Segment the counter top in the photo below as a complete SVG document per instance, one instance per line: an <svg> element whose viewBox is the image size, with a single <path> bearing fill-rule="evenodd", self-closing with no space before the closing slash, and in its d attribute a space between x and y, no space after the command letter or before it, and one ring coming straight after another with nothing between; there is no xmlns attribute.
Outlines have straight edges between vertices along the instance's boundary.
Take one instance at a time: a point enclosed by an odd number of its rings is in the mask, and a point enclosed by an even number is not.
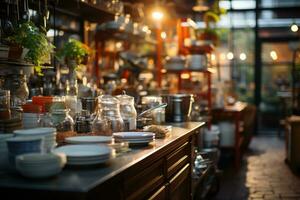
<svg viewBox="0 0 300 200"><path fill-rule="evenodd" d="M15 172L1 171L0 174L0 190L11 189L47 191L52 191L82 193L86 193L110 179L115 178L123 172L140 162L143 162L147 158L157 156L158 154L162 154L173 144L189 137L205 123L203 122L184 122L186 123L167 124L172 126L172 130L169 137L162 139L157 139L149 146L141 148L135 148L130 151L110 160L109 163L101 165L76 168L66 167L58 176L47 179L31 179L25 178Z"/></svg>

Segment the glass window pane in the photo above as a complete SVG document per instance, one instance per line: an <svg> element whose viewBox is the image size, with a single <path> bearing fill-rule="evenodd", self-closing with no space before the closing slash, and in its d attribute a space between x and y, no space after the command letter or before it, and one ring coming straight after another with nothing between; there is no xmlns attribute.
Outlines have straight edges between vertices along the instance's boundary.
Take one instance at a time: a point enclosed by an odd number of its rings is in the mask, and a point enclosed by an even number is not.
<svg viewBox="0 0 300 200"><path fill-rule="evenodd" d="M232 8L235 9L255 9L256 3L256 1L254 0L232 0Z"/></svg>
<svg viewBox="0 0 300 200"><path fill-rule="evenodd" d="M300 5L300 1L298 0L261 0L260 7L285 7L298 6Z"/></svg>
<svg viewBox="0 0 300 200"><path fill-rule="evenodd" d="M289 43L267 43L263 45L262 54L262 59L263 63L274 63L272 64L287 62L291 62L292 60L292 52L289 47L288 44Z"/></svg>

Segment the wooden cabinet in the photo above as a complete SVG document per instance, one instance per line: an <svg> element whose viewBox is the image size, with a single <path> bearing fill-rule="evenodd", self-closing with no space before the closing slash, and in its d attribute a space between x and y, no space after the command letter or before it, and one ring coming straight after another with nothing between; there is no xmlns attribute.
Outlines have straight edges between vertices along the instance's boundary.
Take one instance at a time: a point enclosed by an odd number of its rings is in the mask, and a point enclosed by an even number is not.
<svg viewBox="0 0 300 200"><path fill-rule="evenodd" d="M168 151L166 155L150 163L146 166L137 166L129 170L124 176L124 181L123 190L125 199L131 200L144 199L161 199L159 200L168 199L191 199L191 139L190 138L182 143L178 144Z"/></svg>
<svg viewBox="0 0 300 200"><path fill-rule="evenodd" d="M191 169L190 164L186 164L170 181L169 188L170 198L168 199L176 200L187 199L191 199L191 188L190 190L191 182Z"/></svg>
<svg viewBox="0 0 300 200"><path fill-rule="evenodd" d="M136 148L113 159L108 164L97 166L93 166L86 168L66 168L57 176L52 178L32 181L10 172L0 174L0 193L14 198L21 196L26 196L31 198L32 200L37 199L49 200L68 199L89 200L100 199L125 200L140 200L147 199L156 200L179 199L187 200L191 199L191 189L192 149L194 136L198 135L200 128L205 124L201 122L187 122L174 125L169 137L162 139L158 139L151 145L144 147Z"/></svg>

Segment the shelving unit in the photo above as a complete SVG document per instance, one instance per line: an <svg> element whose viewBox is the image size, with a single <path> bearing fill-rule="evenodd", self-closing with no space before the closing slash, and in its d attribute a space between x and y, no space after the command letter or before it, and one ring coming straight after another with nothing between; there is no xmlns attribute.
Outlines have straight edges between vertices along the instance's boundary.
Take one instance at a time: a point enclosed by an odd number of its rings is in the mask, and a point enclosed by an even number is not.
<svg viewBox="0 0 300 200"><path fill-rule="evenodd" d="M89 3L78 0L66 0L62 1L58 1L58 4L55 6L59 9L62 9L71 13L88 21L92 22L101 23L109 20L113 20L114 18L114 13L111 12L102 7Z"/></svg>
<svg viewBox="0 0 300 200"><path fill-rule="evenodd" d="M109 52L105 52L105 42L108 40L113 40L117 42L117 41L124 42L124 46L128 48L130 44L141 44L141 43L145 44L156 45L156 41L152 40L153 39L146 38L142 35L139 35L127 32L123 30L111 29L107 29L105 30L98 30L95 35L96 59L95 57L95 61L96 60L94 68L95 68L95 73L99 82L101 75L101 73L98 66L98 60L108 54L110 55L108 56L114 60L118 57L117 56L118 52L116 51Z"/></svg>

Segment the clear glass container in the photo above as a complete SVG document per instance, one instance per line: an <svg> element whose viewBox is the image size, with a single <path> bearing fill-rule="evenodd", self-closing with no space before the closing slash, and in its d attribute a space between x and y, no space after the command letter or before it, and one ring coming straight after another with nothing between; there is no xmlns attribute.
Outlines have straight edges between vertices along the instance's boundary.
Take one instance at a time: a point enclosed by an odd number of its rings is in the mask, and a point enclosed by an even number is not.
<svg viewBox="0 0 300 200"><path fill-rule="evenodd" d="M74 121L72 117L71 117L69 113L71 111L68 109L57 109L52 111L52 115L51 117L53 125L57 130L59 132L66 132L71 131L69 132L74 132Z"/></svg>
<svg viewBox="0 0 300 200"><path fill-rule="evenodd" d="M1 90L0 88L0 119L9 119L11 118L10 101L10 91L8 90Z"/></svg>
<svg viewBox="0 0 300 200"><path fill-rule="evenodd" d="M52 120L51 113L47 112L43 114L42 113L39 115L38 124L39 127L54 127Z"/></svg>
<svg viewBox="0 0 300 200"><path fill-rule="evenodd" d="M144 110L152 108L157 106L161 104L162 104L162 97L158 96L146 96L142 97L142 109ZM161 124L165 122L165 108L157 108L151 112L151 117L153 121L152 123L155 124Z"/></svg>
<svg viewBox="0 0 300 200"><path fill-rule="evenodd" d="M4 87L5 89L10 90L11 96L11 102L13 107L17 107L26 103L26 101L29 95L29 92L26 80L26 75L22 74L10 74L12 75L8 75L6 79L5 78Z"/></svg>
<svg viewBox="0 0 300 200"><path fill-rule="evenodd" d="M124 125L123 120L120 113L120 103L118 99L109 95L104 95L100 97L99 96L98 101L99 103L97 115L92 124L92 132L98 135L112 135L113 132L117 132L125 130L124 129Z"/></svg>
<svg viewBox="0 0 300 200"><path fill-rule="evenodd" d="M124 131L135 130L137 127L137 112L134 105L134 97L130 96L129 96L124 93L123 95L118 95L117 98L119 99L120 103L120 113L122 118L124 122Z"/></svg>

